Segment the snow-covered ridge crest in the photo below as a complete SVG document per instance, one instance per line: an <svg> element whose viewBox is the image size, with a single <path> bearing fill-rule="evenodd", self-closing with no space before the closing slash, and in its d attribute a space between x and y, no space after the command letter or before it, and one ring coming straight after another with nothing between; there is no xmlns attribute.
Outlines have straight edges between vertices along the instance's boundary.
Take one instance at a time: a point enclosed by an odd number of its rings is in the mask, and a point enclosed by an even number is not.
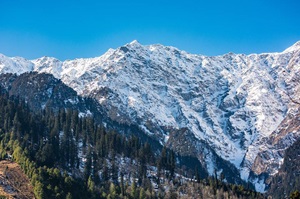
<svg viewBox="0 0 300 199"><path fill-rule="evenodd" d="M3 73L12 73L21 74L26 72L31 71L34 69L34 65L31 61L24 59L26 58L19 57L15 57L9 58L2 54L0 54L0 72Z"/></svg>
<svg viewBox="0 0 300 199"><path fill-rule="evenodd" d="M284 52L290 52L299 51L300 49L300 41L297 42L293 45L285 50Z"/></svg>
<svg viewBox="0 0 300 199"><path fill-rule="evenodd" d="M148 134L155 137L164 144L170 142L172 133L185 128L195 136L197 146L202 141L211 147L219 156L235 165L240 170L241 178L247 180L258 153L265 150L266 143L271 135L273 137L277 129L287 115L298 111L299 106L291 99L297 99L300 94L300 42L280 53L268 53L247 55L230 53L224 55L211 57L200 55L190 54L173 47L164 46L159 44L145 46L134 41L116 49L111 49L101 56L93 58L69 60L63 62L51 57L44 57L31 61L20 58L10 58L0 55L0 73L17 72L18 74L28 71L46 72L52 74L82 95L93 97L108 111L110 117L120 122L136 123ZM215 167L204 157L203 163L209 168ZM280 156L274 156L275 160L280 165ZM202 158L198 150L198 159Z"/></svg>

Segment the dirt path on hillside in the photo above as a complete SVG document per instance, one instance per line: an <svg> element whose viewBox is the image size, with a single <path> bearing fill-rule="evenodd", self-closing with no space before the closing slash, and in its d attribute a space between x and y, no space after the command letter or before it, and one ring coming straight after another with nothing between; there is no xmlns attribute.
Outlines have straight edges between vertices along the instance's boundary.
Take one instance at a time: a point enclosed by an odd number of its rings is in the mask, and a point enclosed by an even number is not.
<svg viewBox="0 0 300 199"><path fill-rule="evenodd" d="M0 162L0 196L4 196L8 199L18 198L19 199L30 199L35 198L33 192L33 187L32 187L28 178L23 172L20 167L17 163L5 160L1 161Z"/></svg>

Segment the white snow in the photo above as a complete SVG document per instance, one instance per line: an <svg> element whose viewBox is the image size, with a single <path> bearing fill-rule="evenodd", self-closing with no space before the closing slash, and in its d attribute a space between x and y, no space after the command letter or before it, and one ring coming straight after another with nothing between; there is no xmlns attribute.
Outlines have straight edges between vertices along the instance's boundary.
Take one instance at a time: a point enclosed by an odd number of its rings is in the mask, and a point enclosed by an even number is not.
<svg viewBox="0 0 300 199"><path fill-rule="evenodd" d="M264 179L258 180L258 179L254 182L255 190L259 192L264 193L266 192L265 187L266 189L266 186L264 182Z"/></svg>
<svg viewBox="0 0 300 199"><path fill-rule="evenodd" d="M79 112L78 117L82 117L80 118L84 117L88 117L92 116L92 114L90 110L85 111L87 112Z"/></svg>
<svg viewBox="0 0 300 199"><path fill-rule="evenodd" d="M48 88L46 92L47 92L48 97L51 97L53 90L52 86L51 88Z"/></svg>

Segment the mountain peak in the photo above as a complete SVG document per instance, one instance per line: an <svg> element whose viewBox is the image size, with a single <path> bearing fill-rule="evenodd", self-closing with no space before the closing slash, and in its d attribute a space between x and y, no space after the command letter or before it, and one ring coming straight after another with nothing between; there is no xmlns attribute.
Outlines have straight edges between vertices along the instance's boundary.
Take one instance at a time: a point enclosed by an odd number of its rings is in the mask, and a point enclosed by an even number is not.
<svg viewBox="0 0 300 199"><path fill-rule="evenodd" d="M125 53L126 53L131 50L135 50L143 48L143 46L136 40L131 41L133 42L128 43L123 46L119 47L118 49L124 52Z"/></svg>
<svg viewBox="0 0 300 199"><path fill-rule="evenodd" d="M136 40L134 40L131 42L126 44L125 46L130 47L140 47L143 45L141 44Z"/></svg>
<svg viewBox="0 0 300 199"><path fill-rule="evenodd" d="M41 57L31 61L36 61L34 60L39 61L45 61L43 62L48 61L56 61L60 62L60 60L54 57L44 56Z"/></svg>
<svg viewBox="0 0 300 199"><path fill-rule="evenodd" d="M134 40L128 44L135 45L139 44L140 46L140 44L137 40Z"/></svg>

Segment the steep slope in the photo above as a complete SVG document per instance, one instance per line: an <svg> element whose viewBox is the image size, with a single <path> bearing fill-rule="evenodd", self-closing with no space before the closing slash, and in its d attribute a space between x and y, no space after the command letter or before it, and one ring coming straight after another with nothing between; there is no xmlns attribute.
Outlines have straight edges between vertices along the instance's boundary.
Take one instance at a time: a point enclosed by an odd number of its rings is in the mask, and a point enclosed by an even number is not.
<svg viewBox="0 0 300 199"><path fill-rule="evenodd" d="M49 107L55 111L64 108L77 109L81 115L85 115L92 114L90 106L96 106L92 102L77 95L75 91L67 86L59 80L53 77L53 75L47 74L40 74L36 72L31 73L24 73L20 75L13 74L9 73L0 75L0 88L5 90L10 96L14 96L19 98L23 100L27 103L31 110L38 111L42 110ZM95 109L95 107L92 108Z"/></svg>
<svg viewBox="0 0 300 199"><path fill-rule="evenodd" d="M295 143L288 148L285 152L283 160L283 163L277 174L275 175L270 184L270 189L268 192L268 194L273 196L273 198L285 198L289 197L291 193L297 190L299 191L300 189L300 163L299 159L300 149L300 139L298 139Z"/></svg>
<svg viewBox="0 0 300 199"><path fill-rule="evenodd" d="M267 159L259 158L268 165L272 165L272 169L257 170L258 154L278 149L270 149L266 143L280 135L280 130L284 125L284 121L298 113L300 88L300 42L280 53L270 53L246 55L229 53L222 56L211 57L190 54L172 47L167 47L160 45L144 46L134 41L115 50L111 49L103 55L95 58L70 60L62 62L54 58L46 57L30 61L22 59L24 70L50 73L75 90L78 94L96 99L101 105L102 110L108 113L108 117L121 124L136 125L147 134L181 153L196 156L206 167L211 175L216 169L220 171L226 168L239 168L238 176L247 181L251 172L257 175L264 173L267 175L276 173L281 163L282 156L271 157L276 164L270 164ZM18 62L16 58L8 58L2 55L1 60L2 73L14 72ZM252 181L256 183L256 190L265 191L265 179L250 176ZM292 140L285 145L283 150L295 142ZM227 176L236 170L231 169ZM295 131L294 135L299 135L299 131Z"/></svg>
<svg viewBox="0 0 300 199"><path fill-rule="evenodd" d="M284 166L283 162L285 161L285 165L290 165L286 162L289 161L286 156L290 156L287 154L291 153L295 156L294 159L297 159L297 154L299 154L296 149L299 144L300 134L300 110L292 112L289 112L285 118L274 132L267 138L262 139L259 148L259 152L255 159L251 169L252 169L251 178L257 179L261 181L260 186L265 187L262 183L264 180L267 184L267 186L270 186L270 182L274 189L274 184L272 181L272 176L277 176L278 168L283 167L287 171L293 168L292 167ZM294 186L289 187L294 189ZM295 148L295 152L291 152L294 150ZM256 188L259 189L259 187Z"/></svg>

